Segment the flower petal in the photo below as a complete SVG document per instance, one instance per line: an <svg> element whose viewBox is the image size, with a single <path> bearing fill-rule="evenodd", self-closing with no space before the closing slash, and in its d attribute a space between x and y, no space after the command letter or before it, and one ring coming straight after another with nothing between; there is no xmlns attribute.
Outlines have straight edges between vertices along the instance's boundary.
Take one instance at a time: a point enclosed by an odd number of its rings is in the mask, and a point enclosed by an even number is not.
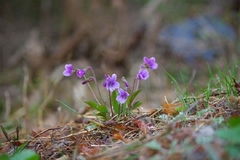
<svg viewBox="0 0 240 160"><path fill-rule="evenodd" d="M148 59L149 58L145 57L143 58L144 64L143 66L142 64L141 68L144 68L144 65L145 65L145 67L152 70L157 69L158 65L159 64L155 63L156 59L153 57L152 57Z"/></svg>
<svg viewBox="0 0 240 160"><path fill-rule="evenodd" d="M120 104L122 104L126 102L129 95L129 93L124 90L120 88L118 90L119 94L116 99Z"/></svg>
<svg viewBox="0 0 240 160"><path fill-rule="evenodd" d="M147 80L149 76L149 72L146 70L139 70L138 75L137 76L139 80Z"/></svg>
<svg viewBox="0 0 240 160"><path fill-rule="evenodd" d="M63 73L63 75L67 77L71 76L71 74L68 70L64 70Z"/></svg>
<svg viewBox="0 0 240 160"><path fill-rule="evenodd" d="M103 85L105 88L106 86L106 89L112 92L116 89L120 87L120 84L116 81L117 77L117 75L115 74L111 75L113 76L108 76L106 79L106 80Z"/></svg>
<svg viewBox="0 0 240 160"><path fill-rule="evenodd" d="M86 73L85 70L79 69L76 71L76 75L80 78L82 78L85 74Z"/></svg>

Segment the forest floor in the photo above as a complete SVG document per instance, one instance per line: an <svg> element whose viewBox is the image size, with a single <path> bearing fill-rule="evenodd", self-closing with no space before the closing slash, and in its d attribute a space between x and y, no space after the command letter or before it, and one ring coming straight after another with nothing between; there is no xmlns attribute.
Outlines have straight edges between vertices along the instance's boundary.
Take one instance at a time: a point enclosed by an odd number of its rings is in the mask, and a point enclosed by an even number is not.
<svg viewBox="0 0 240 160"><path fill-rule="evenodd" d="M0 158L19 158L20 153L23 153L31 159L38 157L42 159L110 159L135 159L144 160L167 159L171 160L176 159L212 159L216 160L223 159L239 159L240 142L238 137L240 133L240 84L234 75L225 75L220 69L217 77L211 79L207 85L207 88L203 89L201 94L195 96L186 92L181 94L172 102L168 102L167 99L158 108L144 109L139 108L130 114L119 119L115 117L104 121L96 117L93 110L88 111L84 114L78 115L74 121L43 129L39 128L34 130L26 135L21 135L19 125L10 135L6 130L1 124L2 133L1 134L2 144L0 148L0 153L8 153L11 157L4 154ZM177 89L179 87L177 81L172 76L172 80ZM34 153L22 152L18 151L28 151L33 149Z"/></svg>

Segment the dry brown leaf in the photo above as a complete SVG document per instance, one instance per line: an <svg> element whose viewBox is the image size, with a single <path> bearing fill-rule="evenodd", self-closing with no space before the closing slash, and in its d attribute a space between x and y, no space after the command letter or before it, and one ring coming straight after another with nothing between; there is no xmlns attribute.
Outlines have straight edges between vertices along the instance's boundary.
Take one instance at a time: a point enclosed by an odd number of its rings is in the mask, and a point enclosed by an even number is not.
<svg viewBox="0 0 240 160"><path fill-rule="evenodd" d="M238 94L239 97L240 95L240 82L235 82L237 81L233 78L232 77L234 84L234 86Z"/></svg>
<svg viewBox="0 0 240 160"><path fill-rule="evenodd" d="M135 120L134 119L133 124L139 128L145 136L146 136L149 129L148 128L147 124L145 123L143 122L145 121L139 120Z"/></svg>
<svg viewBox="0 0 240 160"><path fill-rule="evenodd" d="M173 104L165 102L163 104L163 109L164 113L168 114L173 115L177 113L178 113L176 109L177 107L181 106L181 103L177 103Z"/></svg>
<svg viewBox="0 0 240 160"><path fill-rule="evenodd" d="M233 95L230 95L229 97L229 101L233 103L237 103L237 105L240 101L240 98L237 97Z"/></svg>
<svg viewBox="0 0 240 160"><path fill-rule="evenodd" d="M89 155L87 156L93 155L99 152L100 150L101 149L94 147L89 146L91 145L83 144L79 144L78 148L78 152L81 153L85 154L83 155Z"/></svg>
<svg viewBox="0 0 240 160"><path fill-rule="evenodd" d="M119 131L118 133L114 133L113 136L114 139L124 141L122 142L128 143L130 141L126 139L125 139Z"/></svg>

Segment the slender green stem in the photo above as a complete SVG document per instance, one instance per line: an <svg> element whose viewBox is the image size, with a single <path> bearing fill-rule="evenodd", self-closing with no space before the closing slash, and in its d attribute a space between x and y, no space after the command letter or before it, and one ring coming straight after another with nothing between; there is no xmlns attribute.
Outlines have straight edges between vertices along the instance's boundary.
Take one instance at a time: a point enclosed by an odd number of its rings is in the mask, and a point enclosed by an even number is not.
<svg viewBox="0 0 240 160"><path fill-rule="evenodd" d="M89 88L97 103L100 104L100 103L93 90L90 84L88 82L87 84ZM84 75L85 80L87 80L86 76ZM94 79L95 79L95 78L94 77Z"/></svg>
<svg viewBox="0 0 240 160"><path fill-rule="evenodd" d="M105 103L103 99L102 95L100 91L99 86L97 82L96 77L94 71L91 66L86 67L89 68L91 71L93 75L95 84L97 88L98 93L102 102L103 105Z"/></svg>
<svg viewBox="0 0 240 160"><path fill-rule="evenodd" d="M109 100L110 104L108 105L110 105L111 115L113 118L114 114L112 106L111 96L111 92L109 91L108 90L109 94Z"/></svg>
<svg viewBox="0 0 240 160"><path fill-rule="evenodd" d="M132 90L131 94L133 94L135 90L135 84L136 86L136 91L137 91L139 83L139 79L138 81L137 77L135 77L133 83ZM132 101L133 101L131 96L127 109L128 108L130 111L132 106ZM137 82L137 86L136 84ZM136 82L136 80L137 80L137 81Z"/></svg>
<svg viewBox="0 0 240 160"><path fill-rule="evenodd" d="M136 81L136 77L135 77L133 82L132 89L131 95L133 92L134 94L135 85Z"/></svg>
<svg viewBox="0 0 240 160"><path fill-rule="evenodd" d="M136 90L134 91L137 91L139 87L139 84L140 80L138 78L136 86Z"/></svg>

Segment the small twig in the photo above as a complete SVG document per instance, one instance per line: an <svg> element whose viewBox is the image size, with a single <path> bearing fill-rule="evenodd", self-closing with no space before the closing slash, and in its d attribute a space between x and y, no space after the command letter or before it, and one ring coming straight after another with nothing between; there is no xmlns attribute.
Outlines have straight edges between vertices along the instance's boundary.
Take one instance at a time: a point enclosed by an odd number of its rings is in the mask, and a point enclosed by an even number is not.
<svg viewBox="0 0 240 160"><path fill-rule="evenodd" d="M23 68L24 72L24 76L23 87L23 91L22 95L23 93L22 101L22 105L25 110L25 117L26 119L29 117L26 117L30 114L28 114L27 101L28 101L27 96L27 90L29 79L29 72L27 66L24 66Z"/></svg>
<svg viewBox="0 0 240 160"><path fill-rule="evenodd" d="M11 143L11 140L8 136L7 132L5 130L1 124L0 126L2 131L8 142Z"/></svg>
<svg viewBox="0 0 240 160"><path fill-rule="evenodd" d="M9 116L11 110L11 106L10 95L8 91L6 91L5 94L6 103L5 110L4 119L7 120Z"/></svg>

